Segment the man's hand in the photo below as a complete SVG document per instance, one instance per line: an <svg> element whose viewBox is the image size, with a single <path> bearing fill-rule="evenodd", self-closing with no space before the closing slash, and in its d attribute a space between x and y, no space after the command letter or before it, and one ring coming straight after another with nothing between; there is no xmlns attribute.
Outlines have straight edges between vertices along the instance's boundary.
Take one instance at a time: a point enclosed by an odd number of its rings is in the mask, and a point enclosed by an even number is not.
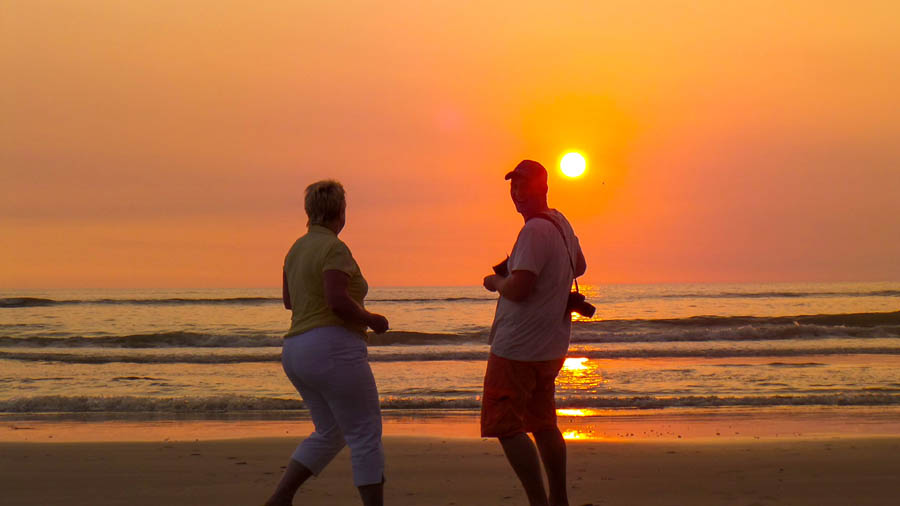
<svg viewBox="0 0 900 506"><path fill-rule="evenodd" d="M485 276L483 281L483 285L489 292L494 292L498 291L499 281L503 279L501 276L494 274Z"/></svg>
<svg viewBox="0 0 900 506"><path fill-rule="evenodd" d="M372 313L367 324L376 334L381 334L387 331L389 327L389 323L385 316L378 314Z"/></svg>
<svg viewBox="0 0 900 506"><path fill-rule="evenodd" d="M514 302L521 302L528 298L534 290L534 287L536 283L537 275L529 271L521 270L515 270L508 277L499 279L494 281L494 286L502 297Z"/></svg>

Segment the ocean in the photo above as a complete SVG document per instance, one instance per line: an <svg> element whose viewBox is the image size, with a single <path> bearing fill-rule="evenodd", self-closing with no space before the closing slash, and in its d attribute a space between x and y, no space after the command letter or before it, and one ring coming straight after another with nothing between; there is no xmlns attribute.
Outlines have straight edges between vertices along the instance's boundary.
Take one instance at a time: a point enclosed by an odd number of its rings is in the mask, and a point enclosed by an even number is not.
<svg viewBox="0 0 900 506"><path fill-rule="evenodd" d="M598 311L593 319L574 321L569 358L556 383L560 413L711 409L721 412L750 408L875 408L900 406L900 283L602 285L581 287ZM141 419L175 416L187 419L220 416L280 418L304 413L303 404L280 368L280 344L291 315L282 307L279 288L258 289L134 290L0 290L0 416L22 418L46 414ZM497 297L480 287L386 287L370 289L366 307L387 316L392 326L387 335L371 335L369 353L384 410L400 414L442 409L477 413L488 347L486 342Z"/></svg>

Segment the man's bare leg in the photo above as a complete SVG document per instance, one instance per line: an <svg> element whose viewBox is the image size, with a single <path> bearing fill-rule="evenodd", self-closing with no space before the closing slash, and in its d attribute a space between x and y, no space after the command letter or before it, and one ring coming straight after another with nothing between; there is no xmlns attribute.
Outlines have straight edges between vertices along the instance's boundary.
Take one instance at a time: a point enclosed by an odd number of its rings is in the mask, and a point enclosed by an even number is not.
<svg viewBox="0 0 900 506"><path fill-rule="evenodd" d="M530 506L549 506L544 486L541 465L536 448L530 437L523 432L509 437L499 439L507 458L523 486L529 501Z"/></svg>
<svg viewBox="0 0 900 506"><path fill-rule="evenodd" d="M295 460L291 459L275 491L265 504L264 506L291 506L294 496L299 488L313 473L303 465Z"/></svg>
<svg viewBox="0 0 900 506"><path fill-rule="evenodd" d="M383 506L383 483L367 485L358 487L359 494L362 500L364 506Z"/></svg>
<svg viewBox="0 0 900 506"><path fill-rule="evenodd" d="M566 483L566 448L565 441L557 426L550 429L534 432L535 441L548 479L549 493L549 506L568 506Z"/></svg>

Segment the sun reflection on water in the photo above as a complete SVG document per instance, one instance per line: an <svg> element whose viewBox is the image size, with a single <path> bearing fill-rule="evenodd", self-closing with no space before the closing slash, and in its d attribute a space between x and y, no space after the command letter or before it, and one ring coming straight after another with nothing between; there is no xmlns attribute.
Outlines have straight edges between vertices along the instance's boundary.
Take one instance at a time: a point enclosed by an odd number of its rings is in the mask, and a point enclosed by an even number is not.
<svg viewBox="0 0 900 506"><path fill-rule="evenodd" d="M556 410L557 416L570 417L583 417L598 416L602 414L602 411L598 409L582 408L561 408Z"/></svg>
<svg viewBox="0 0 900 506"><path fill-rule="evenodd" d="M598 362L584 357L568 357L565 360L561 371L557 379L557 386L559 391L566 394L568 391L577 392L595 392L603 387L608 383Z"/></svg>
<svg viewBox="0 0 900 506"><path fill-rule="evenodd" d="M608 439L598 434L593 430L571 429L569 430L565 430L562 435L565 440L595 440Z"/></svg>
<svg viewBox="0 0 900 506"><path fill-rule="evenodd" d="M584 411L586 410L578 409L557 409L556 412L558 416L582 417L585 416Z"/></svg>
<svg viewBox="0 0 900 506"><path fill-rule="evenodd" d="M563 369L571 371L584 370L589 368L584 364L590 359L583 357L569 357L564 360Z"/></svg>
<svg viewBox="0 0 900 506"><path fill-rule="evenodd" d="M608 380L604 377L600 362L584 357L567 357L564 362L562 369L557 379L557 391L564 397L569 392L601 391ZM567 440L594 440L603 438L594 433L593 429L584 426L585 417L599 416L603 413L599 409L575 407L557 408L556 413L558 417L574 419L582 419L579 421L569 420L569 425L577 425L581 428L567 427L563 429L563 437Z"/></svg>

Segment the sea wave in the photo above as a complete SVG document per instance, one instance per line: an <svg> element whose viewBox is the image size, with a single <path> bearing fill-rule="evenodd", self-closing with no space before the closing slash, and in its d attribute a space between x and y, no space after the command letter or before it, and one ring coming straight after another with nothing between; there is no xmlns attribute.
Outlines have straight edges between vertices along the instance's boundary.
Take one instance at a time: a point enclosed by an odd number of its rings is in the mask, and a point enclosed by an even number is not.
<svg viewBox="0 0 900 506"><path fill-rule="evenodd" d="M372 298L366 298L365 302L368 304L372 302L395 303L420 303L443 302L496 302L497 298L495 294L494 296L478 297L460 297L408 298L380 298L376 297Z"/></svg>
<svg viewBox="0 0 900 506"><path fill-rule="evenodd" d="M867 347L833 346L835 347L757 349L735 348L688 349L678 348L652 348L609 350L574 350L569 356L593 359L689 358L783 357L851 355L900 355L900 346L894 347L875 346ZM26 352L10 351L0 351L0 360L13 360L31 362L46 362L84 364L126 363L149 364L220 364L280 362L281 352L251 353L170 353L160 354L96 353L77 353L30 351ZM422 362L445 361L482 361L488 359L488 349L478 351L434 350L418 352L398 352L380 353L370 352L369 362Z"/></svg>
<svg viewBox="0 0 900 506"><path fill-rule="evenodd" d="M603 397L573 396L559 400L556 405L560 408L633 408L644 409L710 407L765 407L788 406L879 406L900 405L900 394L889 393L850 392L845 393L802 395L742 396L692 396L670 397L639 396L627 397Z"/></svg>
<svg viewBox="0 0 900 506"><path fill-rule="evenodd" d="M187 305L192 304L215 305L256 305L272 303L280 303L283 299L274 297L243 297L221 298L132 298L114 299L108 298L62 300L28 297L9 297L0 299L0 308L11 308L45 306L84 304L117 305Z"/></svg>
<svg viewBox="0 0 900 506"><path fill-rule="evenodd" d="M0 308L32 307L54 305L59 304L59 301L57 301L50 299L27 297L17 297L13 298L0 298Z"/></svg>
<svg viewBox="0 0 900 506"><path fill-rule="evenodd" d="M836 314L760 317L739 316L733 317L703 316L675 319L656 319L581 321L573 324L572 343L660 342L739 341L840 338L900 338L900 311L897 312Z"/></svg>
<svg viewBox="0 0 900 506"><path fill-rule="evenodd" d="M768 324L764 325L743 325L731 327L691 328L651 328L635 325L629 327L619 326L584 328L574 328L571 337L571 343L648 343L671 342L724 342L803 340L817 340L833 338L869 339L900 338L900 326L860 327L788 324L778 325Z"/></svg>
<svg viewBox="0 0 900 506"><path fill-rule="evenodd" d="M589 326L596 325L613 327L620 326L633 326L638 325L650 327L712 328L719 327L737 327L757 325L777 325L781 324L796 325L849 326L866 327L900 325L900 311L892 312L854 313L758 317L754 316L695 316L683 318L579 321L575 324Z"/></svg>
<svg viewBox="0 0 900 506"><path fill-rule="evenodd" d="M771 298L807 298L844 297L849 298L872 297L900 297L900 290L871 290L869 291L771 291L747 292L726 291L720 292L703 292L656 294L645 297L649 299L716 299L727 298L748 299Z"/></svg>
<svg viewBox="0 0 900 506"><path fill-rule="evenodd" d="M302 401L295 399L286 399L263 397L228 396L162 398L129 396L36 396L34 397L23 397L0 401L0 412L11 413L73 413L96 412L196 412L248 411L263 410L267 411L304 409Z"/></svg>
<svg viewBox="0 0 900 506"><path fill-rule="evenodd" d="M573 325L571 341L575 344L600 343L718 342L843 339L863 340L868 339L900 339L900 312L832 314L767 317L730 317L700 316L676 319L656 319L577 321ZM27 327L22 331L31 334L27 337L17 337L18 326L0 327L0 347L7 348L245 348L281 347L280 334L242 329L222 332L175 331L117 336L42 336L33 334L40 331L40 327ZM488 327L479 330L455 333L436 333L409 331L390 331L382 335L369 334L369 344L373 346L415 345L470 344L487 342Z"/></svg>
<svg viewBox="0 0 900 506"><path fill-rule="evenodd" d="M236 348L281 347L282 337L240 334L222 335L175 331L177 332L168 332L119 336L86 337L81 336L65 337L43 337L39 336L20 338L0 336L0 347L11 348L44 348L48 347L59 348Z"/></svg>
<svg viewBox="0 0 900 506"><path fill-rule="evenodd" d="M8 297L0 299L0 308L15 308L82 304L89 305L179 305L248 305L281 304L283 299L279 297L240 297L218 298L186 298L182 297L160 298L108 298L86 299L68 299L60 300L32 297ZM472 302L489 302L496 301L496 296L491 297L450 297L418 298L370 298L365 301L368 303L376 302L387 303Z"/></svg>
<svg viewBox="0 0 900 506"><path fill-rule="evenodd" d="M0 297L0 308L13 308L81 304L122 305L247 305L280 304L282 299L278 297L256 297L194 298L188 297L106 298L59 300L37 297ZM629 297L635 299L755 299L778 298L831 298L900 297L900 290L890 289L843 291L802 291L767 291L747 292L733 291L641 294ZM395 303L465 303L469 302L482 303L489 303L496 300L496 296L485 294L484 296L428 297L380 297L376 296L369 298L366 302ZM590 300L596 303L601 303L605 300L601 297Z"/></svg>
<svg viewBox="0 0 900 506"><path fill-rule="evenodd" d="M469 332L456 334L415 332L407 331L389 331L383 334L374 334L370 333L368 336L368 345L373 346L408 345L460 344L473 343L483 343L487 341L487 328L483 331Z"/></svg>
<svg viewBox="0 0 900 506"><path fill-rule="evenodd" d="M0 336L0 347L7 348L131 348L135 349L168 348L246 348L281 347L284 339L279 335L263 335L253 332L247 332L231 334L212 334L181 331L115 336L86 337L82 336L62 337L44 337L40 336L22 337ZM485 332L476 332L456 334L401 331L390 331L380 335L370 333L368 340L370 346L410 345L455 344L481 342L485 340Z"/></svg>
<svg viewBox="0 0 900 506"><path fill-rule="evenodd" d="M193 413L267 411L293 411L306 410L302 400L269 397L227 396L163 398L130 396L36 396L0 400L0 413ZM633 409L804 406L889 406L900 405L900 393L843 392L829 394L750 396L563 396L557 398L557 407L565 409L592 408ZM481 404L478 395L471 394L463 396L386 396L381 399L381 408L387 410L422 410L431 409L478 410Z"/></svg>
<svg viewBox="0 0 900 506"><path fill-rule="evenodd" d="M220 364L281 362L281 352L271 353L221 354L192 354L188 353L180 354L140 355L118 354L92 354L25 352L8 352L0 351L0 359L24 361L29 362L46 362L80 364L134 363L135 364Z"/></svg>

